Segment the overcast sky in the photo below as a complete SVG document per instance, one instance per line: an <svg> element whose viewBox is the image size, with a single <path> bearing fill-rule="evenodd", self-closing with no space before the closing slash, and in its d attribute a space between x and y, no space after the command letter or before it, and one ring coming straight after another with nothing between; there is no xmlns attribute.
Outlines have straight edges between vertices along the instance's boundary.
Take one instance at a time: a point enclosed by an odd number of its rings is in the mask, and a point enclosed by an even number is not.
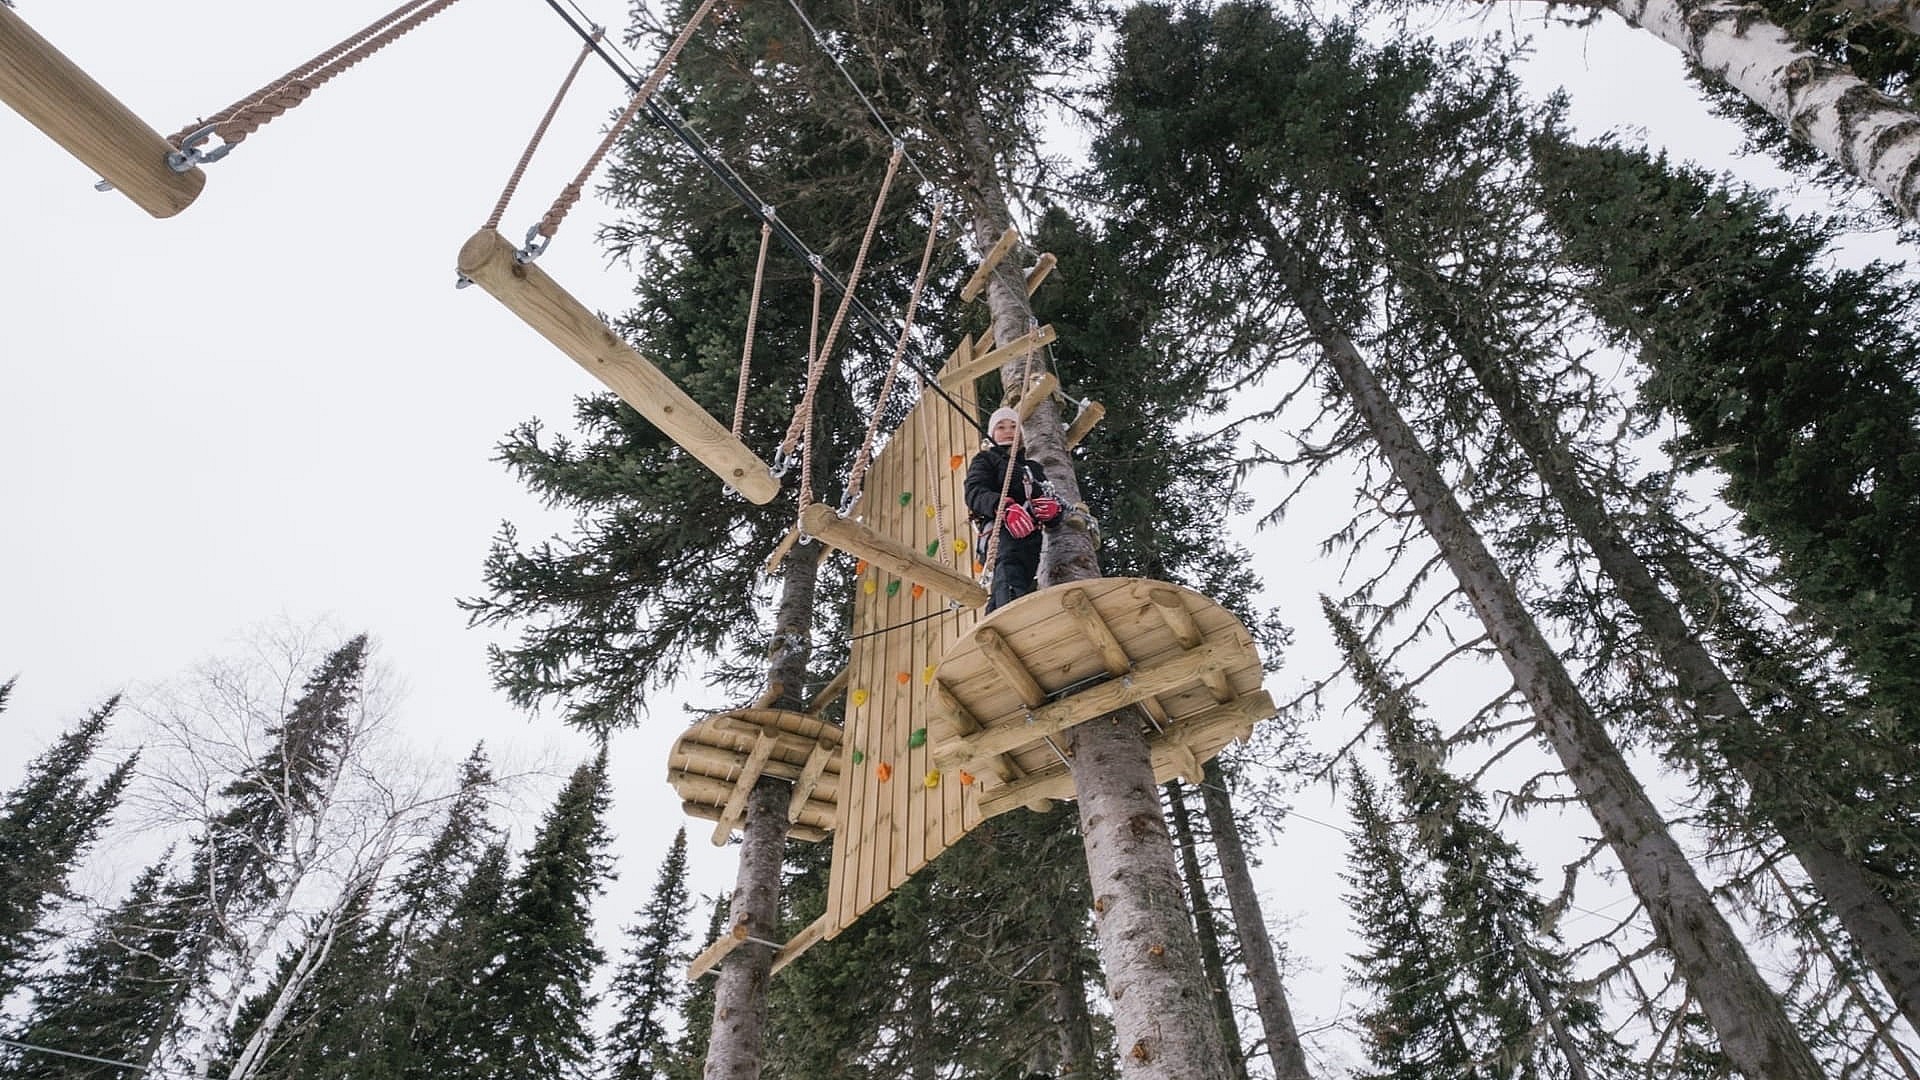
<svg viewBox="0 0 1920 1080"><path fill-rule="evenodd" d="M170 678L262 621L328 619L345 631L369 630L409 690L400 710L411 740L452 760L483 736L501 758L578 760L587 744L552 720L522 717L488 686L482 633L468 630L454 600L480 591L480 565L498 521L514 518L531 538L560 528L489 458L502 433L529 416L563 428L574 396L599 386L478 290L453 289L454 253L485 217L578 42L540 0L479 0L455 8L323 89L209 169L206 192L178 218L156 222L119 195L94 192L92 175L13 113L0 109L0 514L0 677L20 676L0 747L0 787L59 729L110 693ZM223 0L167 5L129 0L18 0L22 16L164 134L229 104L387 10L391 1L271 6ZM1698 105L1671 50L1610 18L1594 30L1543 30L1532 84L1572 88L1576 124L1591 134L1626 124L1713 166L1731 165L1737 134ZM1288 887L1269 890L1270 915L1301 923L1285 935L1305 969L1294 980L1295 1011L1309 1031L1348 1007L1338 987L1345 956L1336 807L1319 790L1301 796L1298 819L1267 856L1290 866ZM663 775L667 745L687 718L682 700L723 706L697 687L659 699L654 724L617 742L614 829L624 877L610 894L602 931L610 936L640 901L681 814ZM1297 659L1269 683L1280 700L1319 672L1327 651L1313 596L1338 565L1314 560L1320 529L1296 518L1257 546L1267 580L1303 588L1271 595L1301 632ZM618 82L591 65L505 222L510 237L535 220L590 151L601 115L622 99ZM604 209L585 200L541 263L589 307L624 310L630 275L606 265L593 240ZM732 883L733 853L708 847L704 825L693 829L696 888L719 893ZM626 5L590 0L587 11L618 30ZM1352 725L1335 717L1321 736L1330 747L1350 738ZM1480 26L1505 28L1530 11L1499 9ZM844 227L795 222L803 237Z"/></svg>

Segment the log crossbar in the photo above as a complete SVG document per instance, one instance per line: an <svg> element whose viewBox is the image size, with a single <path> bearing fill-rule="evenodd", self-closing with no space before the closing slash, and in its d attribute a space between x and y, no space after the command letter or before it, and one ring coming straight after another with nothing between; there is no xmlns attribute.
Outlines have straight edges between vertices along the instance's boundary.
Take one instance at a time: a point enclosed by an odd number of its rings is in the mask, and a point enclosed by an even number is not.
<svg viewBox="0 0 1920 1080"><path fill-rule="evenodd" d="M960 297L964 302L971 302L984 290L992 272L1005 258L1019 238L1017 231L1008 225L961 290Z"/></svg>
<svg viewBox="0 0 1920 1080"><path fill-rule="evenodd" d="M478 284L541 335L619 395L627 403L730 486L755 503L765 504L777 496L780 486L767 465L660 370L534 264L517 262L515 247L495 230L482 228L465 243L458 256L458 272Z"/></svg>
<svg viewBox="0 0 1920 1080"><path fill-rule="evenodd" d="M1031 297L1048 276L1053 272L1057 265L1057 257L1051 253L1044 253L1038 259L1035 265L1029 272L1026 282L1026 294Z"/></svg>
<svg viewBox="0 0 1920 1080"><path fill-rule="evenodd" d="M985 606L990 597L978 584L951 567L913 551L896 540L877 534L860 523L840 517L834 509L823 504L812 504L803 511L802 525L809 534L940 594L973 607Z"/></svg>
<svg viewBox="0 0 1920 1080"><path fill-rule="evenodd" d="M1065 433L1064 439L1066 447L1070 449L1078 445L1105 416L1105 406L1098 402L1089 401L1079 411Z"/></svg>
<svg viewBox="0 0 1920 1080"><path fill-rule="evenodd" d="M150 215L160 219L175 215L191 204L205 187L205 173L197 167L175 173L166 160L177 149L27 24L14 10L0 3L0 99Z"/></svg>
<svg viewBox="0 0 1920 1080"><path fill-rule="evenodd" d="M1047 372L1032 380L1022 391L1018 402L1015 407L1022 423L1030 419L1034 412L1059 389L1059 380L1053 373Z"/></svg>

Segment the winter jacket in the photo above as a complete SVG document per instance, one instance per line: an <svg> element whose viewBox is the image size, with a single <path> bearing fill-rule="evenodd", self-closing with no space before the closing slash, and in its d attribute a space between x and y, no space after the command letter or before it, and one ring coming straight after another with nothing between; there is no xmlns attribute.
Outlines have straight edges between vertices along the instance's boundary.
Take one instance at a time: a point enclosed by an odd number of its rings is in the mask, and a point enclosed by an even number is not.
<svg viewBox="0 0 1920 1080"><path fill-rule="evenodd" d="M972 519L983 528L992 522L998 510L1002 486L1007 477L1009 447L988 443L973 458L968 469L964 489L965 499ZM1020 453L1006 496L1016 503L1025 503L1045 493L1042 484L1047 480L1043 468Z"/></svg>

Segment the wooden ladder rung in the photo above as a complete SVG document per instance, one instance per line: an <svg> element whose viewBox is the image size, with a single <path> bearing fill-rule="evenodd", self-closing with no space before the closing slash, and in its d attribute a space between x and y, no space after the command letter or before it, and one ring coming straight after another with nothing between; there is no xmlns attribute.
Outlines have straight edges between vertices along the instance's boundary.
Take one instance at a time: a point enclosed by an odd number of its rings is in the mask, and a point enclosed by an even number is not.
<svg viewBox="0 0 1920 1080"><path fill-rule="evenodd" d="M1030 419L1034 412L1058 390L1060 384L1057 376L1050 372L1046 372L1033 379L1020 393L1019 401L1015 407L1023 423Z"/></svg>
<svg viewBox="0 0 1920 1080"><path fill-rule="evenodd" d="M813 946L823 940L830 927L829 922L831 916L823 915L793 937L775 953L770 974L776 974Z"/></svg>
<svg viewBox="0 0 1920 1080"><path fill-rule="evenodd" d="M1051 253L1045 253L1040 255L1034 267L1029 271L1026 281L1026 292L1029 297L1033 295L1048 276L1053 272L1057 265L1057 257Z"/></svg>
<svg viewBox="0 0 1920 1080"><path fill-rule="evenodd" d="M1065 433L1065 445L1070 449L1078 445L1105 415L1105 406L1098 402L1090 400L1082 406Z"/></svg>
<svg viewBox="0 0 1920 1080"><path fill-rule="evenodd" d="M776 497L780 487L768 466L661 371L535 264L517 262L515 247L495 230L483 228L468 240L458 255L458 271L488 292L540 334L600 380L637 411L730 486L755 503L764 504Z"/></svg>
<svg viewBox="0 0 1920 1080"><path fill-rule="evenodd" d="M176 148L29 26L16 11L0 3L0 99L149 214L159 219L173 216L191 204L205 187L205 173L197 167L176 173L166 161Z"/></svg>
<svg viewBox="0 0 1920 1080"><path fill-rule="evenodd" d="M964 383L996 370L1013 358L1045 346L1056 340L1056 333L1051 325L1045 325L1009 343L979 355L967 362L950 367L939 376L940 386L951 391L964 387Z"/></svg>
<svg viewBox="0 0 1920 1080"><path fill-rule="evenodd" d="M725 846L734 828L738 826L743 815L749 795L762 776L777 740L776 736L763 731L757 737L753 748L745 760L740 773L733 783L733 789L716 824L712 839L714 846ZM789 814L790 821L798 814Z"/></svg>
<svg viewBox="0 0 1920 1080"><path fill-rule="evenodd" d="M985 287L992 272L1007 255L1019 238L1017 231L1009 225L999 237L961 291L960 296L964 302L972 302Z"/></svg>

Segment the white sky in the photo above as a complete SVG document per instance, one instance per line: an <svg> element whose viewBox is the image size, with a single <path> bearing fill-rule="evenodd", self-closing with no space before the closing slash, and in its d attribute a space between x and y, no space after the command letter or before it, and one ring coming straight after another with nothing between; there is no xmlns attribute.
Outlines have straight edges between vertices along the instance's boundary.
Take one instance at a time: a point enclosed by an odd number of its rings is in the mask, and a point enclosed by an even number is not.
<svg viewBox="0 0 1920 1080"><path fill-rule="evenodd" d="M511 517L530 539L560 528L489 458L502 433L530 415L564 428L573 396L599 386L478 290L452 289L454 252L483 219L578 43L540 0L479 0L455 8L327 87L212 167L200 201L173 220L152 220L119 195L92 191L93 175L9 110L0 118L0 515L0 678L20 676L0 747L0 787L65 724L114 691L172 677L261 620L329 618L346 630L367 629L411 690L400 710L412 740L453 762L483 736L499 757L579 759L587 744L552 720L522 717L489 688L482 633L468 630L454 599L481 591L480 565L498 521ZM387 10L389 1L262 7L233 0L164 5L128 0L19 0L23 17L164 134L230 103ZM1570 85L1584 131L1634 124L1698 161L1725 166L1738 135L1698 107L1673 52L1611 19L1595 31L1552 30L1531 70L1537 86ZM1304 970L1292 981L1295 1014L1308 1031L1336 1015L1348 940L1339 898L1343 843L1331 829L1299 820L1271 847L1269 911ZM675 695L661 695L654 723L617 741L614 831L624 877L609 893L601 930L608 941L641 900L681 814L663 775L667 746L686 718ZM1255 557L1301 638L1295 661L1269 684L1276 698L1289 698L1329 655L1313 596L1338 565L1315 560L1320 528L1295 516L1295 525L1260 538ZM526 228L585 159L604 111L622 100L614 77L592 64L506 220L509 237ZM604 209L586 199L541 263L591 307L624 310L630 275L605 265L593 238ZM733 854L710 847L693 822L695 889L716 894L731 886ZM1301 813L1333 823L1342 813L1321 789L1300 796ZM626 5L592 0L583 6L617 31ZM1352 731L1343 717L1324 734L1332 746ZM696 686L686 696L703 705L722 705Z"/></svg>

